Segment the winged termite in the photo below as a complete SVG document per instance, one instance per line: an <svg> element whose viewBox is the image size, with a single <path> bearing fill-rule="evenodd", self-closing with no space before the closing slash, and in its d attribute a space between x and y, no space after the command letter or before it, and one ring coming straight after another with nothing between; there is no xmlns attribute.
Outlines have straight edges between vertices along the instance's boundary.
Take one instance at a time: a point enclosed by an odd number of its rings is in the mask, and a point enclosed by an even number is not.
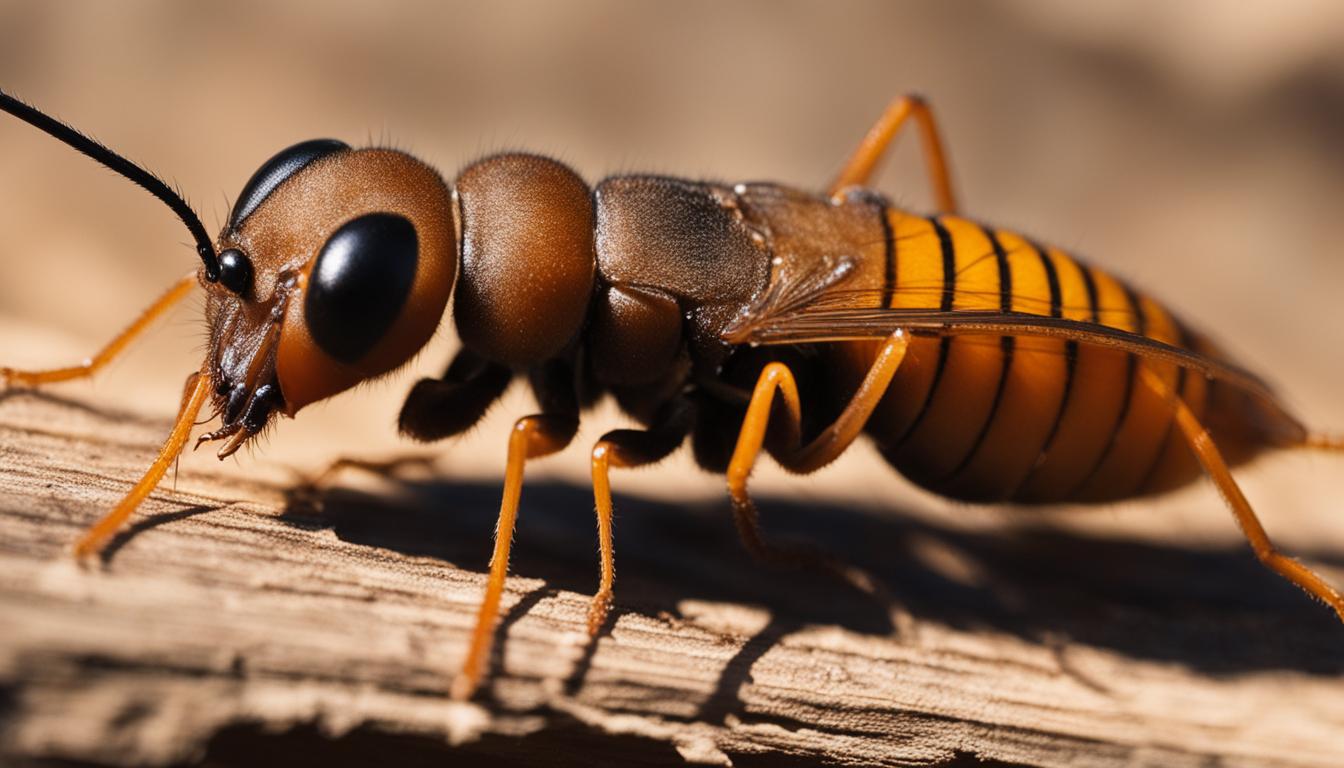
<svg viewBox="0 0 1344 768"><path fill-rule="evenodd" d="M404 365L434 332L451 296L462 348L441 378L418 381L400 412L400 429L413 440L437 440L469 429L520 373L529 377L540 409L518 420L510 434L498 531L485 597L454 695L467 698L479 684L498 611L527 460L559 451L573 441L582 409L607 393L645 427L607 432L590 453L600 547L600 582L589 613L590 632L602 627L614 594L609 469L656 463L690 438L699 464L726 475L742 539L757 556L775 553L762 536L746 483L762 449L791 471L806 473L832 462L865 432L895 469L937 493L964 500L1044 503L1117 500L1162 491L1210 474L1262 562L1344 615L1344 599L1308 569L1276 552L1227 468L1270 448L1339 447L1302 427L1261 381L1151 298L1060 250L959 216L933 118L923 101L909 97L893 102L824 195L773 184L726 185L649 175L610 176L593 186L553 159L520 153L493 155L466 166L449 186L433 168L402 152L315 139L279 152L248 181L218 239L211 242L190 206L155 176L22 102L0 92L0 107L138 183L167 203L191 230L202 263L89 363L51 371L0 370L9 385L37 385L90 375L198 284L207 293L208 356L190 378L176 424L159 457L116 509L94 525L76 547L81 556L98 552L152 489L187 441L198 412L208 403L221 425L200 440L223 440L220 457L230 455L274 419ZM894 136L912 118L921 131L940 211L928 217L901 210L865 185Z"/></svg>

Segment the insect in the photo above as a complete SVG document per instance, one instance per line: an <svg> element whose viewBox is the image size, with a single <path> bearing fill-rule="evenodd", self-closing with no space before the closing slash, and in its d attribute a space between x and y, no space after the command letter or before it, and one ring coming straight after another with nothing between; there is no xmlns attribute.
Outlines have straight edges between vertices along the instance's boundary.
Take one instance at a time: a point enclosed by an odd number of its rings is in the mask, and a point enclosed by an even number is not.
<svg viewBox="0 0 1344 768"><path fill-rule="evenodd" d="M215 241L183 198L151 173L14 97L0 93L0 107L135 182L166 203L191 231L202 266L180 280L102 351L83 365L47 371L0 370L8 385L37 385L92 375L156 318L198 286L205 291L209 344L203 365L188 377L178 417L157 459L117 506L89 529L74 549L80 557L97 553L163 477L207 403L220 424L197 442L221 441L220 458L231 454L276 418L401 367L432 336L449 301L462 346L442 377L418 380L399 414L400 431L419 441L442 439L470 428L516 377L528 377L539 411L518 420L509 436L502 502L486 591L454 696L469 698L480 682L498 612L527 462L568 446L584 409L608 394L644 427L603 434L590 453L600 553L599 583L588 617L592 635L601 630L613 600L611 468L656 463L690 439L698 463L726 475L736 522L747 549L766 559L781 554L762 535L747 480L762 450L792 472L809 473L833 461L865 432L895 469L927 489L958 500L1042 503L1109 501L1163 491L1209 474L1262 563L1344 615L1344 598L1306 567L1276 551L1228 469L1270 448L1341 448L1340 443L1308 431L1260 380L1154 300L1057 248L959 216L935 120L923 99L903 96L890 104L824 195L768 183L728 185L649 175L612 176L591 187L571 169L550 158L520 153L497 154L467 165L450 185L430 166L403 152L320 139L295 145L272 157L249 179ZM901 210L865 185L893 139L907 124L918 127L939 211L930 217Z"/></svg>

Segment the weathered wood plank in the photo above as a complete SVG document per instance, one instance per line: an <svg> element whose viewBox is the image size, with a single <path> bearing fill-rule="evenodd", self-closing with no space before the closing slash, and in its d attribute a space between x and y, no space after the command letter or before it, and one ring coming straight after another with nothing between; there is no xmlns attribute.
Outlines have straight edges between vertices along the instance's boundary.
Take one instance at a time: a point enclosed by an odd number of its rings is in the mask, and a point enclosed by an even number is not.
<svg viewBox="0 0 1344 768"><path fill-rule="evenodd" d="M617 618L594 646L581 631L595 571L588 490L556 482L529 486L491 682L477 704L451 704L444 695L462 654L480 593L498 489L490 480L414 479L364 492L341 487L309 497L275 485L191 470L157 492L101 569L81 570L66 554L77 533L115 500L152 454L166 426L47 395L6 392L0 405L0 757L119 764L168 764L207 756L215 764L240 764L261 753L356 762L362 754L438 761L451 751L518 764L620 760L626 764L953 765L981 760L1023 765L1338 766L1344 737L1344 631L1329 614L1266 574L1242 548L1199 548L1065 533L1032 526L983 531L941 526L895 513L763 499L771 531L814 541L874 574L892 594L874 597L811 574L760 568L742 556L723 505L619 499ZM1339 553L1308 552L1311 560L1339 577Z"/></svg>

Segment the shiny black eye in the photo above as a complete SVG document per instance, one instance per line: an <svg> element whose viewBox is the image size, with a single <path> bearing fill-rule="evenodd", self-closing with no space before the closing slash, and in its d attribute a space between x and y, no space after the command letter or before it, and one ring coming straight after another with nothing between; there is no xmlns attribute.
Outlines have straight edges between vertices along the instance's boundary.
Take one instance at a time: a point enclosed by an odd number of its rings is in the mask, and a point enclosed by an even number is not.
<svg viewBox="0 0 1344 768"><path fill-rule="evenodd" d="M418 265L418 238L414 225L405 217L389 213L371 213L353 219L342 226L326 242L311 272L304 304L305 317L310 334L323 350L339 361L353 363L362 357L379 342L399 315L411 291Z"/></svg>
<svg viewBox="0 0 1344 768"><path fill-rule="evenodd" d="M315 160L332 153L350 149L345 143L331 139L316 139L294 145L278 153L263 164L253 175L245 185L231 212L228 224L229 231L236 230L247 217L285 180Z"/></svg>
<svg viewBox="0 0 1344 768"><path fill-rule="evenodd" d="M243 296L251 289L253 278L253 269L249 258L241 250L230 248L219 254L220 273L219 282L235 294Z"/></svg>

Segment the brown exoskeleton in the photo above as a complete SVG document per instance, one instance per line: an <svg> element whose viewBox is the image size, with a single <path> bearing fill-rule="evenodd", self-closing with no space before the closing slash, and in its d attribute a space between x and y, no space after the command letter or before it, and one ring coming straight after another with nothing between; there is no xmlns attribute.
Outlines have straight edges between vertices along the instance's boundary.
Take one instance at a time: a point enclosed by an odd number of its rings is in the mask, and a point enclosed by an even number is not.
<svg viewBox="0 0 1344 768"><path fill-rule="evenodd" d="M602 572L588 621L595 634L609 612L613 579L609 469L658 462L690 437L700 465L726 474L740 532L753 553L769 556L746 483L762 448L791 471L808 473L834 460L864 431L896 469L936 493L972 501L1107 501L1170 489L1206 472L1215 481L1261 561L1344 616L1344 598L1308 569L1276 551L1227 468L1271 447L1340 447L1307 431L1260 382L1158 303L1058 249L959 217L931 113L921 100L906 97L891 104L824 196L769 183L732 186L648 175L611 176L591 188L569 168L547 157L509 152L472 162L448 186L434 169L405 153L317 139L285 149L248 181L218 239L211 241L192 209L158 178L63 124L0 92L0 107L138 183L170 206L192 232L202 264L86 365L48 371L0 370L8 383L33 385L90 375L197 284L207 293L208 352L200 370L192 374L173 432L143 479L76 546L81 556L97 552L151 491L180 451L206 401L221 425L200 439L224 441L218 455L229 456L274 419L402 366L431 338L451 297L462 348L441 378L418 381L399 415L401 432L427 442L459 433L474 424L519 373L528 375L540 406L511 431L493 561L475 632L453 695L467 698L480 680L501 598L526 461L563 449L576 434L581 409L606 393L646 428L609 431L591 450ZM912 117L921 130L940 211L933 218L907 213L863 186L899 128Z"/></svg>

